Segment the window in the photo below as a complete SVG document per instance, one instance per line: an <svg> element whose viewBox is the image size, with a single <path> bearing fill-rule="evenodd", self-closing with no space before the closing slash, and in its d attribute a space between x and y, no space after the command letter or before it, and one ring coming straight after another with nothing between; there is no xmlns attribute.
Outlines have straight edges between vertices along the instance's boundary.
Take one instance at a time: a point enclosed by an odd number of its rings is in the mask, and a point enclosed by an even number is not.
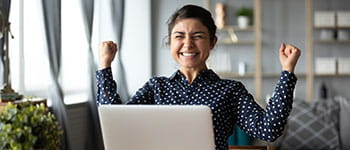
<svg viewBox="0 0 350 150"><path fill-rule="evenodd" d="M21 94L25 96L31 96L33 95L46 98L48 96L47 92L50 82L50 78L49 65L47 54L44 43L45 39L44 36L42 23L40 13L40 9L38 1L12 1L11 6L10 19L12 32L15 38L10 40L9 51L10 49L11 79L13 88Z"/></svg>
<svg viewBox="0 0 350 150"><path fill-rule="evenodd" d="M89 84L88 79L89 81L88 46L82 16L82 12L80 4L79 5L80 1L62 0L61 2L62 10L61 14L62 20L62 64L61 68L62 82L62 87L64 91L66 104L74 103L83 101L87 101L87 96Z"/></svg>
<svg viewBox="0 0 350 150"><path fill-rule="evenodd" d="M41 6L40 1L26 1L12 1L11 6L10 19L12 32L15 38L10 40L10 50L11 76L12 86L16 91L25 96L29 96L31 95L46 98L47 99L51 81L49 66L49 62L47 54L46 44ZM80 8L79 1L62 0L61 20L62 24L62 48L60 80L65 97L64 98L66 104L70 104L85 101L87 100L89 74L88 69L88 59L87 42Z"/></svg>

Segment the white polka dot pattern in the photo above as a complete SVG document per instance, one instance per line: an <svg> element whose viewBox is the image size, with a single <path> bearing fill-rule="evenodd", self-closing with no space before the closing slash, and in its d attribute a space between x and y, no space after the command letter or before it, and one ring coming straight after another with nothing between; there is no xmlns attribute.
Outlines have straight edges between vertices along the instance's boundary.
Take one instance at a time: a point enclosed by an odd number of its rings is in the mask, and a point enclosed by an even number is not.
<svg viewBox="0 0 350 150"><path fill-rule="evenodd" d="M206 105L210 107L212 111L216 148L218 150L226 150L228 146L227 138L233 133L233 127L235 123L244 131L253 137L268 141L274 141L281 135L292 107L293 93L297 78L294 74L286 71L282 71L280 80L277 84L274 93L269 102L266 111L260 107L254 100L253 96L249 94L242 83L237 81L220 79L212 70L204 70L196 77L192 84L189 84L184 75L177 71L170 78L162 77L153 77L141 88L136 93L126 104L149 104L172 105ZM112 76L111 67L97 71L98 92L97 95L97 105L108 104L121 104L121 100L116 90L116 84Z"/></svg>

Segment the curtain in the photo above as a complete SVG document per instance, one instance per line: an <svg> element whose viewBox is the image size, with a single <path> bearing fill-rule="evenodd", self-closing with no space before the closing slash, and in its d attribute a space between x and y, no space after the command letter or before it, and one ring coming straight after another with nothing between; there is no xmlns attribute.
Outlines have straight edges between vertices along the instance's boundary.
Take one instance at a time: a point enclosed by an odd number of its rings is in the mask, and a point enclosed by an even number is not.
<svg viewBox="0 0 350 150"><path fill-rule="evenodd" d="M71 149L69 141L70 126L69 125L66 109L64 102L63 96L63 92L61 86L59 82L59 77L61 62L61 0L42 0L41 2L42 6L44 26L48 53L50 69L50 73L52 80L52 82L49 88L49 98L52 102L52 107L53 111L56 116L59 123L64 131L62 138L62 144L61 149Z"/></svg>
<svg viewBox="0 0 350 150"><path fill-rule="evenodd" d="M117 80L119 89L118 90L120 94L123 99L129 99L128 92L125 79L124 71L120 55L121 46L124 15L124 0L80 0L82 11L87 43L89 44L87 51L89 55L88 63L89 65L90 79L89 84L90 86L88 104L89 104L90 116L89 131L91 131L89 141L85 149L104 149L101 131L97 109L96 104L96 87L95 72L97 69L94 57L94 53L92 48L93 38L93 26L94 22L98 27L99 37L98 43L102 41L108 40L112 40L118 42L118 55L113 66L117 70L115 75Z"/></svg>
<svg viewBox="0 0 350 150"><path fill-rule="evenodd" d="M124 102L129 99L128 88L126 80L124 68L122 59L121 54L123 50L122 49L123 23L124 25L124 10L125 0L96 0L97 3L94 5L98 5L96 13L97 13L96 17L96 22L98 26L96 30L98 30L99 34L98 42L111 40L116 42L118 46L118 50L117 55L114 60L112 64L113 74L118 85L117 89L120 96L123 101Z"/></svg>
<svg viewBox="0 0 350 150"><path fill-rule="evenodd" d="M97 69L94 59L94 56L91 44L92 44L93 21L94 11L94 0L81 0L80 3L81 5L84 24L86 36L86 38L88 45L87 54L88 52L88 62L90 75L89 86L90 84L89 91L88 103L89 109L89 113L90 118L87 119L92 121L89 124L89 131L91 131L88 139L88 143L84 149L100 150L104 149L101 131L101 127L100 127L98 114L96 104L96 87L95 72Z"/></svg>
<svg viewBox="0 0 350 150"><path fill-rule="evenodd" d="M117 59L115 59L116 62L114 66L116 69L115 76L117 77L118 87L119 94L124 103L129 100L130 95L129 97L128 90L127 81L123 64L122 57L122 48L124 21L124 15L125 1L123 0L113 0L111 1L112 13L112 26L115 27L113 31L117 38L118 50Z"/></svg>
<svg viewBox="0 0 350 150"><path fill-rule="evenodd" d="M5 37L6 39L4 32L3 27L5 27L4 23L0 28L0 29L3 34L3 35L0 39L0 67L0 82L1 86L0 86L1 88L4 83L4 67L5 69L4 62L4 49ZM5 18L1 18L2 20L8 22L5 20L8 20L9 16L11 0L1 0L0 5L0 7L2 15Z"/></svg>
<svg viewBox="0 0 350 150"><path fill-rule="evenodd" d="M119 86L117 87L119 92L119 94L122 99L124 103L129 100L127 81L125 73L125 70L122 62L122 49L123 33L124 15L125 1L123 0L117 0L112 2L111 6L113 7L112 18L112 24L115 28L114 33L117 37L118 48L119 54L117 55L116 64L115 62L117 81Z"/></svg>

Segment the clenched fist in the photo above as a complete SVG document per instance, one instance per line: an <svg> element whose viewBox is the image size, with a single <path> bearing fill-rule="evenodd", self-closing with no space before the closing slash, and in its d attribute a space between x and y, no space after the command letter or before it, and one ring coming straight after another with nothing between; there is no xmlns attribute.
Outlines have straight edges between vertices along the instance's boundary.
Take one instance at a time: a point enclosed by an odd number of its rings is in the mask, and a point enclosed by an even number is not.
<svg viewBox="0 0 350 150"><path fill-rule="evenodd" d="M283 43L282 42L279 52L280 62L282 66L282 70L285 70L290 72L294 72L294 67L295 69L296 64L301 53L299 49L297 47L288 44L287 46Z"/></svg>
<svg viewBox="0 0 350 150"><path fill-rule="evenodd" d="M105 69L103 68L111 67L111 64L117 52L117 44L112 41L104 41L99 44L99 59L100 63L99 65L100 69Z"/></svg>

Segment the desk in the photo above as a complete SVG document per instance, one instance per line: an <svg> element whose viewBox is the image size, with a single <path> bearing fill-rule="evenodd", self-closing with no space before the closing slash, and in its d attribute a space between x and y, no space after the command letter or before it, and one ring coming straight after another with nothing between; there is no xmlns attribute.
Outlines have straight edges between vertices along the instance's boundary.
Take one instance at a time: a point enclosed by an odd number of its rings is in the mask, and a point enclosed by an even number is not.
<svg viewBox="0 0 350 150"><path fill-rule="evenodd" d="M250 146L229 146L229 150L274 150L276 149L272 146L252 146L248 145Z"/></svg>

